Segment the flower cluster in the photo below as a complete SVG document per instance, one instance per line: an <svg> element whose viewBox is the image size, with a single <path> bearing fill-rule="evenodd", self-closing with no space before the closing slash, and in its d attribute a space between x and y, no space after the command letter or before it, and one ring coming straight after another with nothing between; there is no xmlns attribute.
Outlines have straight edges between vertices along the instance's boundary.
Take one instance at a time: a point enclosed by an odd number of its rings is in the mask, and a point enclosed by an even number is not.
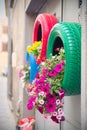
<svg viewBox="0 0 87 130"><path fill-rule="evenodd" d="M25 64L24 64L19 71L19 78L22 79L22 80L24 84L24 86L26 86L29 80L30 72L30 70L29 65Z"/></svg>
<svg viewBox="0 0 87 130"><path fill-rule="evenodd" d="M61 123L60 122L65 120L63 109L63 105L64 103L62 99L63 99L65 92L66 91L62 90L62 82L64 74L65 61L64 60L64 50L62 49L60 49L60 51L58 55L53 56L50 60L48 59L44 62L41 63L41 70L40 72L36 74L36 77L32 84L31 84L29 89L29 93L31 96L29 100L28 101L27 107L29 111L30 110L34 108L32 107L38 108L36 109L46 117L50 116L51 119L57 123Z"/></svg>
<svg viewBox="0 0 87 130"><path fill-rule="evenodd" d="M28 54L29 53L33 53L36 58L39 58L39 56L41 48L41 41L35 41L32 46L28 46L27 49Z"/></svg>

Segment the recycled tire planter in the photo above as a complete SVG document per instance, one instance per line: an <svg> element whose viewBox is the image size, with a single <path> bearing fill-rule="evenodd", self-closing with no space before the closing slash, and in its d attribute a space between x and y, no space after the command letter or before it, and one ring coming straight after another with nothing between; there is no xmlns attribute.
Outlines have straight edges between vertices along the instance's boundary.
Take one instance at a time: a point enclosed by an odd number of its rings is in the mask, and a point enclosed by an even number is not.
<svg viewBox="0 0 87 130"><path fill-rule="evenodd" d="M58 21L56 17L52 15L48 14L39 14L36 19L34 24L33 37L33 42L36 41L42 41L42 46L40 56L41 61L45 60L46 59L46 55L47 43L49 34L52 27L57 23L58 23Z"/></svg>
<svg viewBox="0 0 87 130"><path fill-rule="evenodd" d="M80 94L81 80L81 26L79 24L75 23L62 22L60 23L55 25L52 29L49 36L47 51L47 58L51 58L50 54L54 55L56 54L55 49L55 48L59 47L58 48L64 47L65 53L65 59L66 63L65 67L64 76L62 83L62 89L64 89L66 93L67 96L72 95L76 95Z"/></svg>

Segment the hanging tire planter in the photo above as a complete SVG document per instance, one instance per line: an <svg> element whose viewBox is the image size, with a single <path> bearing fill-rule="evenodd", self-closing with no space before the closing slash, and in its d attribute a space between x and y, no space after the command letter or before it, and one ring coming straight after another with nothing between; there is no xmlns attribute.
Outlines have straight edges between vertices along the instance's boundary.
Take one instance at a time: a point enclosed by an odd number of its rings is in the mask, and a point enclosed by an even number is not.
<svg viewBox="0 0 87 130"><path fill-rule="evenodd" d="M62 84L62 90L63 88L66 92L67 97L68 96L71 95L75 95L80 94L81 80L81 26L79 24L75 23L62 22L60 23L55 25L52 29L49 36L47 51L47 58L51 58L50 54L55 55L56 53L55 48L59 48L64 47L65 53L65 59L66 63L65 67L64 76Z"/></svg>
<svg viewBox="0 0 87 130"><path fill-rule="evenodd" d="M46 56L46 52L47 46L48 36L52 27L58 22L57 18L55 16L48 14L42 14L38 15L36 19L34 24L33 37L33 42L36 41L42 41L42 46L40 54L40 57L41 61L45 60Z"/></svg>

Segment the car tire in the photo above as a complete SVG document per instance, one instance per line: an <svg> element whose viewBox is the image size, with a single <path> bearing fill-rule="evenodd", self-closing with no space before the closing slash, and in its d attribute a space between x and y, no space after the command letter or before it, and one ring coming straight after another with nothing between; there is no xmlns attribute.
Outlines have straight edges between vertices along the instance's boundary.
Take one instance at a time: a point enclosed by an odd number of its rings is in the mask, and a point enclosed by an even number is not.
<svg viewBox="0 0 87 130"><path fill-rule="evenodd" d="M57 23L58 23L58 21L56 17L52 15L48 14L39 14L36 19L34 24L33 35L33 42L38 41L42 41L42 46L40 54L40 60L42 61L46 59L46 55L47 43L49 34L52 27Z"/></svg>
<svg viewBox="0 0 87 130"><path fill-rule="evenodd" d="M64 73L64 77L62 83L62 89L64 89L66 93L67 96L73 95L77 95L80 94L81 88L80 89L81 85L81 26L79 24L75 23L62 22L60 23L55 25L52 29L50 33L48 41L47 54L47 58L51 58L51 55L49 54L55 55L54 50L54 46L56 39L60 39L59 44L57 41L56 46L57 47L64 47L65 53L65 59L66 63ZM57 45L58 44L60 45Z"/></svg>

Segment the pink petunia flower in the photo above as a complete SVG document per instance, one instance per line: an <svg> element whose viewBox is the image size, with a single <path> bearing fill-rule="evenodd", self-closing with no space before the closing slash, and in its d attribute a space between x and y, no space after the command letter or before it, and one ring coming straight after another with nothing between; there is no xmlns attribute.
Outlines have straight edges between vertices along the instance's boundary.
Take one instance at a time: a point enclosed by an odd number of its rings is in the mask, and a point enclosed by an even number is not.
<svg viewBox="0 0 87 130"><path fill-rule="evenodd" d="M27 109L30 110L34 109L33 108L33 103L28 103L27 105Z"/></svg>
<svg viewBox="0 0 87 130"><path fill-rule="evenodd" d="M31 97L28 101L28 103L34 102L36 99L36 97Z"/></svg>
<svg viewBox="0 0 87 130"><path fill-rule="evenodd" d="M59 123L59 120L55 117L57 116L51 116L51 118L54 122Z"/></svg>
<svg viewBox="0 0 87 130"><path fill-rule="evenodd" d="M56 108L56 104L52 103L53 102L48 102L46 105L46 110L49 112L54 112Z"/></svg>
<svg viewBox="0 0 87 130"><path fill-rule="evenodd" d="M59 123L61 121L61 117L62 116L58 115L56 117L58 120Z"/></svg>
<svg viewBox="0 0 87 130"><path fill-rule="evenodd" d="M65 95L65 91L64 90L60 90L59 89L58 94L60 98L60 100L63 99L64 95Z"/></svg>
<svg viewBox="0 0 87 130"><path fill-rule="evenodd" d="M40 99L39 102L42 106L44 104L44 100Z"/></svg>
<svg viewBox="0 0 87 130"><path fill-rule="evenodd" d="M56 71L52 71L47 74L51 77L55 77L57 74L57 72Z"/></svg>
<svg viewBox="0 0 87 130"><path fill-rule="evenodd" d="M48 88L45 84L41 89L41 91L45 92L44 93L48 94L50 91L49 86Z"/></svg>
<svg viewBox="0 0 87 130"><path fill-rule="evenodd" d="M27 107L29 111L30 110L35 106L35 103L36 97L31 97L28 101Z"/></svg>
<svg viewBox="0 0 87 130"><path fill-rule="evenodd" d="M38 72L36 75L36 78L39 78L40 77Z"/></svg>
<svg viewBox="0 0 87 130"><path fill-rule="evenodd" d="M62 68L63 68L62 64L57 64L54 68L54 69L57 73L61 72Z"/></svg>
<svg viewBox="0 0 87 130"><path fill-rule="evenodd" d="M42 91L38 93L38 95L44 97L45 95L46 94Z"/></svg>
<svg viewBox="0 0 87 130"><path fill-rule="evenodd" d="M64 113L62 109L60 107L58 110L59 115L64 115Z"/></svg>
<svg viewBox="0 0 87 130"><path fill-rule="evenodd" d="M38 106L38 110L42 115L43 113L43 107L42 106Z"/></svg>
<svg viewBox="0 0 87 130"><path fill-rule="evenodd" d="M42 74L45 75L46 75L50 72L49 71L47 68L43 68L42 70Z"/></svg>
<svg viewBox="0 0 87 130"><path fill-rule="evenodd" d="M56 96L53 94L49 94L51 93L47 94L47 98L46 96L47 101L52 102L56 102Z"/></svg>
<svg viewBox="0 0 87 130"><path fill-rule="evenodd" d="M52 116L53 114L53 116L57 116L57 112L53 112Z"/></svg>
<svg viewBox="0 0 87 130"><path fill-rule="evenodd" d="M58 99L57 98L56 103L57 106L60 105L60 100Z"/></svg>

